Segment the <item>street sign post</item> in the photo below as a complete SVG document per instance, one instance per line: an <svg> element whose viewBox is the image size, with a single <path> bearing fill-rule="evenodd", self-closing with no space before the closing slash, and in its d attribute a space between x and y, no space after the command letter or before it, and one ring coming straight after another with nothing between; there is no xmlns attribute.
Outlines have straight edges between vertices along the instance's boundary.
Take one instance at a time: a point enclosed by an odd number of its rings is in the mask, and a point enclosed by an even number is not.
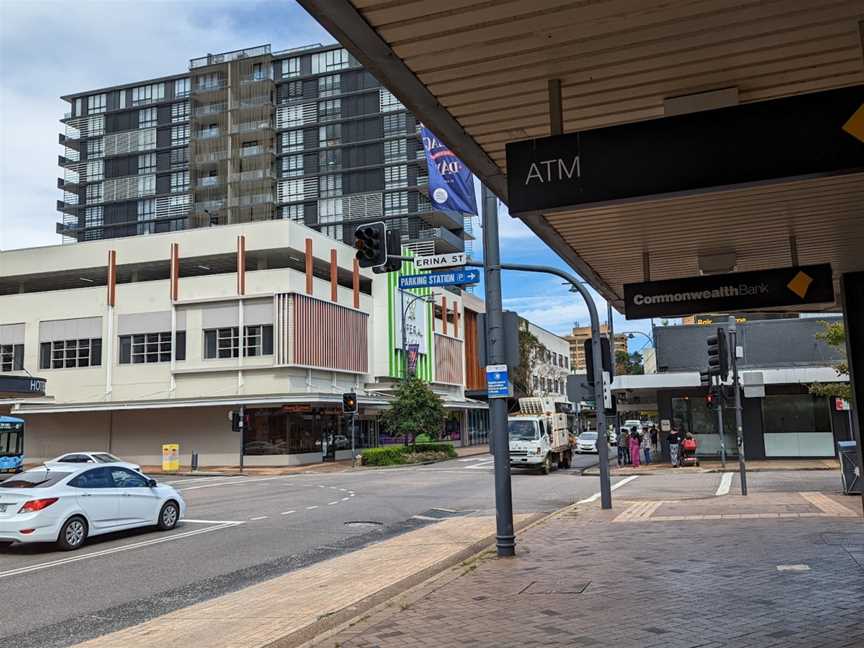
<svg viewBox="0 0 864 648"><path fill-rule="evenodd" d="M457 252L455 253L450 253L426 256L417 256L413 258L413 262L416 269L434 269L459 266L464 266L467 260L466 252Z"/></svg>
<svg viewBox="0 0 864 648"><path fill-rule="evenodd" d="M462 269L429 273L420 275L404 275L399 278L399 286L400 290L404 290L414 288L428 288L455 285L463 285L477 283L480 281L480 270L473 269Z"/></svg>
<svg viewBox="0 0 864 648"><path fill-rule="evenodd" d="M487 394L488 398L507 398L512 395L507 364L500 364L498 365L489 365L486 367L487 385Z"/></svg>

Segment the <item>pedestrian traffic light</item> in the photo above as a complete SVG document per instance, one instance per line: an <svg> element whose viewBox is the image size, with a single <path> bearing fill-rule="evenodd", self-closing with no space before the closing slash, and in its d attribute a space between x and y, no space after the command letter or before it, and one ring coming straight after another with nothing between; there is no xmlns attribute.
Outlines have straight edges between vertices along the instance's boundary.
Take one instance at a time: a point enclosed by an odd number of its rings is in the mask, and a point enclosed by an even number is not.
<svg viewBox="0 0 864 648"><path fill-rule="evenodd" d="M358 411L358 405L357 400L356 393L350 392L348 393L343 393L342 400L343 408L343 412L346 413L356 414Z"/></svg>
<svg viewBox="0 0 864 648"><path fill-rule="evenodd" d="M402 262L400 258L393 258L401 255L401 230L393 228L386 231L386 241L387 259L384 265L373 267L373 272L377 274L400 271Z"/></svg>
<svg viewBox="0 0 864 648"><path fill-rule="evenodd" d="M707 371L700 371L700 383L702 387L711 387L711 374Z"/></svg>
<svg viewBox="0 0 864 648"><path fill-rule="evenodd" d="M717 402L717 396L713 393L708 393L705 398L708 409L712 409L716 406Z"/></svg>
<svg viewBox="0 0 864 648"><path fill-rule="evenodd" d="M708 373L713 376L719 376L721 380L726 381L729 371L729 361L728 344L725 330L722 328L717 328L717 335L707 339L708 349Z"/></svg>
<svg viewBox="0 0 864 648"><path fill-rule="evenodd" d="M357 251L355 256L361 267L367 268L386 265L388 258L386 224L380 221L356 227L354 245Z"/></svg>

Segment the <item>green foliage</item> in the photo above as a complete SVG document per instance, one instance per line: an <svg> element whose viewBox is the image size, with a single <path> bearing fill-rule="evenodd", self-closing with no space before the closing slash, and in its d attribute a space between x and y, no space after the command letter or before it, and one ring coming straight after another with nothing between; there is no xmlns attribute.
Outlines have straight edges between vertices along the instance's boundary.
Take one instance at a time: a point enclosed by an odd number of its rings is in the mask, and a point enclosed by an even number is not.
<svg viewBox="0 0 864 648"><path fill-rule="evenodd" d="M426 433L422 433L415 438L415 444L420 444L431 443L435 441L436 439L430 435Z"/></svg>
<svg viewBox="0 0 864 648"><path fill-rule="evenodd" d="M363 465L378 466L385 466L405 463L404 458L404 446L385 446L387 447L371 448L362 451Z"/></svg>
<svg viewBox="0 0 864 648"><path fill-rule="evenodd" d="M823 330L816 334L816 338L839 350L845 357L845 346L846 340L845 327L841 321L826 322L822 321ZM839 382L835 383L816 383L809 385L809 392L814 395L830 397L839 397L848 400L852 399L852 392L851 385L847 382ZM848 363L844 360L834 365L838 378L848 378Z"/></svg>
<svg viewBox="0 0 864 648"><path fill-rule="evenodd" d="M380 420L386 432L395 437L404 437L407 441L416 439L419 435L424 434L433 439L437 439L443 426L445 418L445 413L441 399L422 381L415 377L410 377L399 384L394 394L394 400L390 408L383 413Z"/></svg>
<svg viewBox="0 0 864 648"><path fill-rule="evenodd" d="M519 343L520 363L519 367L511 370L510 374L513 385L514 393L516 397L527 396L533 395L533 388L531 382L531 376L542 346L536 336L529 331L520 328L519 333Z"/></svg>
<svg viewBox="0 0 864 648"><path fill-rule="evenodd" d="M459 455L451 443L440 442L436 443L422 443L418 442L416 445L410 448L404 449L409 453L422 453L431 452L442 453L449 458L454 458Z"/></svg>
<svg viewBox="0 0 864 648"><path fill-rule="evenodd" d="M616 375L640 375L644 374L643 360L642 355L638 352L629 353L624 351L616 351Z"/></svg>
<svg viewBox="0 0 864 648"><path fill-rule="evenodd" d="M370 466L382 466L395 465L428 461L438 461L456 457L458 454L451 443L419 443L413 446L389 446L367 449L362 452L363 464Z"/></svg>

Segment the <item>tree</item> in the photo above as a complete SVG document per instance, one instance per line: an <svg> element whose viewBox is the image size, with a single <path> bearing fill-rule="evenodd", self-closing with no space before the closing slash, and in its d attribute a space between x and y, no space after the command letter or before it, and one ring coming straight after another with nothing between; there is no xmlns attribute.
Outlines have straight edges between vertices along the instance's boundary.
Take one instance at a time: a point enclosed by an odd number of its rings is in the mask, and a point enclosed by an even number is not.
<svg viewBox="0 0 864 648"><path fill-rule="evenodd" d="M445 411L440 397L436 394L421 380L412 376L399 384L394 394L394 400L390 408L381 415L381 423L388 434L395 437L404 436L407 445L409 441L413 443L417 436L424 433L435 439L439 438L445 418Z"/></svg>
<svg viewBox="0 0 864 648"><path fill-rule="evenodd" d="M845 328L841 321L826 322L822 321L823 330L816 334L816 338L839 350L844 359L833 366L839 378L844 378L848 381L848 364L845 358L846 338ZM853 397L850 382L837 382L828 383L814 383L809 386L810 393L818 396L837 397L849 400Z"/></svg>
<svg viewBox="0 0 864 648"><path fill-rule="evenodd" d="M532 378L534 371L542 346L536 336L527 330L519 329L519 344L520 362L519 367L511 370L511 378L513 385L515 396L533 396L533 391Z"/></svg>
<svg viewBox="0 0 864 648"><path fill-rule="evenodd" d="M640 375L644 374L643 360L642 355L638 352L629 353L621 350L616 352L616 375Z"/></svg>

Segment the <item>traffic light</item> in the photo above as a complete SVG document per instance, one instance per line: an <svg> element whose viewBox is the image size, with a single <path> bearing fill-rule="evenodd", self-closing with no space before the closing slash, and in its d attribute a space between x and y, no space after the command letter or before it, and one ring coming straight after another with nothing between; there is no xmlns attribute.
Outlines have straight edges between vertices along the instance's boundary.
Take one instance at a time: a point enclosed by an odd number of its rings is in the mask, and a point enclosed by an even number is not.
<svg viewBox="0 0 864 648"><path fill-rule="evenodd" d="M589 338L584 341L583 345L586 368L586 382L593 385L594 381L594 371L592 338ZM606 371L611 373L612 363L610 345L608 337L600 337L601 347L601 353L602 367L601 371Z"/></svg>
<svg viewBox="0 0 864 648"><path fill-rule="evenodd" d="M377 274L400 271L402 262L399 258L390 258L390 255L397 256L401 256L401 230L393 228L386 231L386 248L388 256L386 262L383 266L379 266L373 267L373 272Z"/></svg>
<svg viewBox="0 0 864 648"><path fill-rule="evenodd" d="M354 247L357 251L356 256L360 266L366 268L386 265L388 259L386 226L384 222L379 222L358 226L355 231Z"/></svg>
<svg viewBox="0 0 864 648"><path fill-rule="evenodd" d="M700 383L702 387L711 387L711 374L707 371L700 371Z"/></svg>
<svg viewBox="0 0 864 648"><path fill-rule="evenodd" d="M357 400L356 393L350 392L348 393L343 393L342 400L343 408L343 412L346 413L356 414L358 411L358 405Z"/></svg>
<svg viewBox="0 0 864 648"><path fill-rule="evenodd" d="M721 380L726 381L729 371L729 361L728 344L725 330L722 328L717 328L717 335L707 339L708 349L708 373L713 376L719 376Z"/></svg>
<svg viewBox="0 0 864 648"><path fill-rule="evenodd" d="M707 406L709 410L714 408L717 404L717 396L713 393L708 393L705 398Z"/></svg>

